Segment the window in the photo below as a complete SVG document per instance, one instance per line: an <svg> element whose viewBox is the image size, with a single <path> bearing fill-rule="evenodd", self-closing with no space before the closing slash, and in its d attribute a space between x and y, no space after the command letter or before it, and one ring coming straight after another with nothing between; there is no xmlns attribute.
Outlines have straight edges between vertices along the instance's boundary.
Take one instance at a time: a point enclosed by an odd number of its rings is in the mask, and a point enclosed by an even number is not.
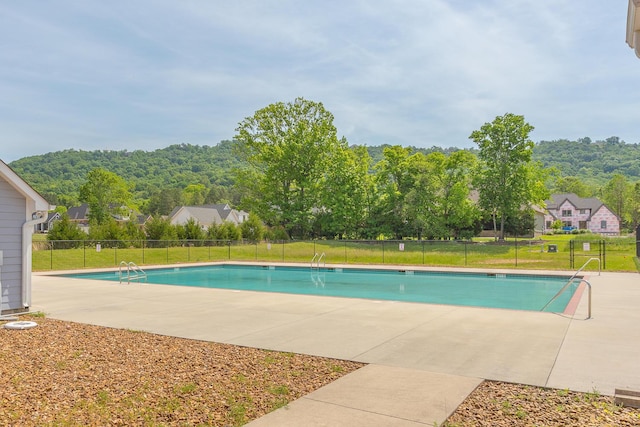
<svg viewBox="0 0 640 427"><path fill-rule="evenodd" d="M570 210L562 210L561 216L564 217L571 217L572 215L572 210L568 209Z"/></svg>
<svg viewBox="0 0 640 427"><path fill-rule="evenodd" d="M586 209L580 209L579 212L579 214L584 215L586 213Z"/></svg>
<svg viewBox="0 0 640 427"><path fill-rule="evenodd" d="M572 227L572 221L563 221L563 227Z"/></svg>
<svg viewBox="0 0 640 427"><path fill-rule="evenodd" d="M546 221L546 229L551 229L552 227L552 221Z"/></svg>
<svg viewBox="0 0 640 427"><path fill-rule="evenodd" d="M607 229L607 222L606 220L602 220L600 224L600 228L604 230L605 229Z"/></svg>

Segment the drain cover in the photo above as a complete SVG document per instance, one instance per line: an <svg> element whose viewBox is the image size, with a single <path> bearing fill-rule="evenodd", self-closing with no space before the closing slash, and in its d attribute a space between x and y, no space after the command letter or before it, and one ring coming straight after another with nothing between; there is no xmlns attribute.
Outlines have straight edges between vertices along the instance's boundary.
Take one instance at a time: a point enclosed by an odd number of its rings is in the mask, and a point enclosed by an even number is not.
<svg viewBox="0 0 640 427"><path fill-rule="evenodd" d="M32 321L17 321L13 322L5 323L4 328L9 329L29 329L37 326L37 323Z"/></svg>

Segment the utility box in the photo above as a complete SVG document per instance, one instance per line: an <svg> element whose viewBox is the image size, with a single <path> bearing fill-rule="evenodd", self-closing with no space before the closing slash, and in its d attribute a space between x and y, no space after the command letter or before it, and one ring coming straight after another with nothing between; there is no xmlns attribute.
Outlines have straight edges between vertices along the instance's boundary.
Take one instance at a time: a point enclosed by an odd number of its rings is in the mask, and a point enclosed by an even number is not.
<svg viewBox="0 0 640 427"><path fill-rule="evenodd" d="M556 253L558 252L558 248L556 244L549 244L548 247L548 253Z"/></svg>

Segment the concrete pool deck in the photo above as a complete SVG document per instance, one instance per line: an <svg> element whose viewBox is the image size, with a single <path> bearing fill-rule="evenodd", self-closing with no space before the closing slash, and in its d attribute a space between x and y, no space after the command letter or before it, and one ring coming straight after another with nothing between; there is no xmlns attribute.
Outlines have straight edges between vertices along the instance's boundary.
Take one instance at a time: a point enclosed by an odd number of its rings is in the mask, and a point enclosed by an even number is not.
<svg viewBox="0 0 640 427"><path fill-rule="evenodd" d="M636 273L604 273L587 278L593 286L592 318L587 320L588 297L584 293L574 316L533 312L383 301L140 284L122 285L111 282L55 277L45 273L34 273L32 287L32 310L42 311L52 318L111 327L132 329L173 336L358 361L370 364L254 422L250 426L319 425L415 426L441 423L483 379L488 379L579 391L595 391L612 395L615 388L640 390L640 275Z"/></svg>

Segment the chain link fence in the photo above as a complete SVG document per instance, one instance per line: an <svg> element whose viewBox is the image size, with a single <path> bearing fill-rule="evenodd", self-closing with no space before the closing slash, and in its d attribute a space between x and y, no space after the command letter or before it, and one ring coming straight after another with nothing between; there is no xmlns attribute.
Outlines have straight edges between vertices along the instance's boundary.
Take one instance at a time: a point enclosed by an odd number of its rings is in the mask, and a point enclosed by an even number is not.
<svg viewBox="0 0 640 427"><path fill-rule="evenodd" d="M434 266L566 270L576 270L586 260L593 257L599 258L602 269L606 268L607 261L620 271L636 271L634 259L635 239L619 246L603 240L594 240L586 242L564 239L509 239L503 242L481 241L404 240L400 241L382 240L367 241L357 240L261 241L200 240L72 241L51 241L34 243L33 258L34 271L117 267L122 261L133 262L139 265L157 265L219 261L311 263L312 259L322 257L322 262L328 264L365 264Z"/></svg>

